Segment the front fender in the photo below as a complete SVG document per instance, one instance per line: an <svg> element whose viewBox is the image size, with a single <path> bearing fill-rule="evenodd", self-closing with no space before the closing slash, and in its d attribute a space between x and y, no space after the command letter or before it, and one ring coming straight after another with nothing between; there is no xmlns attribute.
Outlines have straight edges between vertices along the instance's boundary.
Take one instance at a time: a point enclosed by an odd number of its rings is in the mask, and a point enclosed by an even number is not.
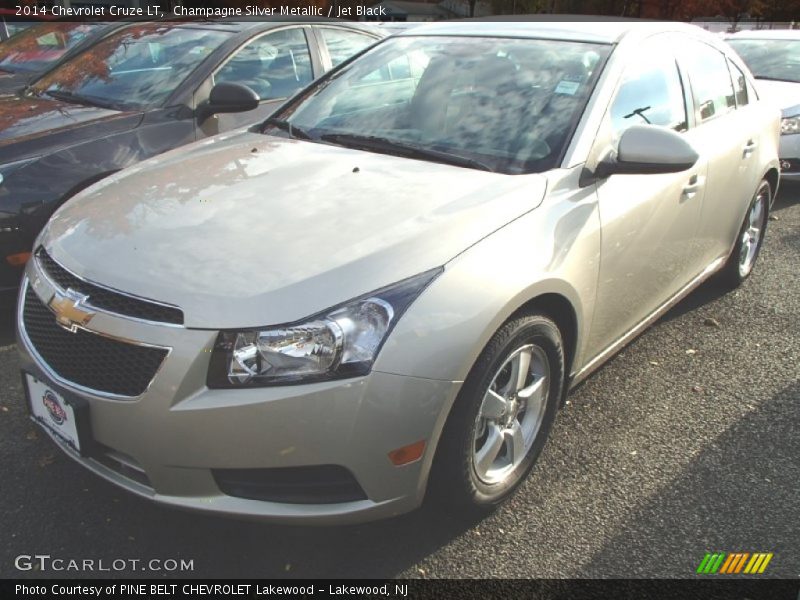
<svg viewBox="0 0 800 600"><path fill-rule="evenodd" d="M560 296L572 306L576 322L573 368L580 364L586 331L593 311L599 267L600 237L599 217L594 190L590 187L563 198L550 196L535 210L519 218L476 244L448 263L444 271L422 294L402 317L384 346L374 366L377 371L449 381L463 381L488 341L504 322L530 301L546 294Z"/></svg>

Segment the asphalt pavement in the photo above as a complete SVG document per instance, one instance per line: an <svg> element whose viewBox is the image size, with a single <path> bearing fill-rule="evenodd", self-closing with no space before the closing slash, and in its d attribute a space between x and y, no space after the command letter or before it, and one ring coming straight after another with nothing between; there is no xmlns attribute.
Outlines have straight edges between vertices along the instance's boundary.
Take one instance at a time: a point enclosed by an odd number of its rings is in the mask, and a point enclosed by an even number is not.
<svg viewBox="0 0 800 600"><path fill-rule="evenodd" d="M161 508L114 487L67 459L26 417L13 338L13 317L7 308L0 319L0 577L168 576L288 578L351 577L523 577L691 577L706 552L770 552L775 554L763 576L800 578L800 299L800 186L785 187L777 201L762 254L752 278L737 291L726 293L711 283L704 285L573 392L534 471L512 500L487 518L476 522L428 508L388 521L357 526L304 528L236 521ZM193 571L141 570L140 562L121 571L16 570L15 557L38 554L113 567L115 560L191 560Z"/></svg>

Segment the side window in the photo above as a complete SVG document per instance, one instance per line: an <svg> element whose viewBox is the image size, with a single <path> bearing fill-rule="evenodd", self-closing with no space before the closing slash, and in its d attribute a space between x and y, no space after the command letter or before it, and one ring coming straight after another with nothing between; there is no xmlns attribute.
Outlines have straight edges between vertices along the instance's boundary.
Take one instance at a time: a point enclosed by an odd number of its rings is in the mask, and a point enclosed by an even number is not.
<svg viewBox="0 0 800 600"><path fill-rule="evenodd" d="M725 114L734 109L736 105L734 89L727 66L727 59L721 52L704 43L688 39L684 47L685 52L684 59L689 73L697 114L698 121L703 122Z"/></svg>
<svg viewBox="0 0 800 600"><path fill-rule="evenodd" d="M729 60L728 62L733 79L736 102L736 107L746 106L749 102L748 88L745 75L734 63Z"/></svg>
<svg viewBox="0 0 800 600"><path fill-rule="evenodd" d="M684 90L676 61L668 55L652 53L649 59L633 65L626 71L610 110L612 127L615 137L630 126L640 124L650 124L668 127L677 131L686 131L688 122L685 103Z"/></svg>
<svg viewBox="0 0 800 600"><path fill-rule="evenodd" d="M377 41L370 36L357 32L349 30L326 27L322 27L318 29L321 33L329 52L333 67L337 66L364 48Z"/></svg>
<svg viewBox="0 0 800 600"><path fill-rule="evenodd" d="M410 102L422 74L427 67L430 58L425 52L418 50L410 50L378 68L352 78L346 93L342 93L337 99L332 111L333 115L344 114L373 107L386 107ZM352 68L358 69L356 62Z"/></svg>
<svg viewBox="0 0 800 600"><path fill-rule="evenodd" d="M420 51L415 50L398 57L387 64L359 79L359 84L366 84L393 81L412 79L418 81L427 67L430 58Z"/></svg>
<svg viewBox="0 0 800 600"><path fill-rule="evenodd" d="M249 42L238 50L214 75L214 83L225 82L241 83L252 88L262 100L280 99L290 96L313 80L313 74L310 53L304 31L294 27L263 35Z"/></svg>

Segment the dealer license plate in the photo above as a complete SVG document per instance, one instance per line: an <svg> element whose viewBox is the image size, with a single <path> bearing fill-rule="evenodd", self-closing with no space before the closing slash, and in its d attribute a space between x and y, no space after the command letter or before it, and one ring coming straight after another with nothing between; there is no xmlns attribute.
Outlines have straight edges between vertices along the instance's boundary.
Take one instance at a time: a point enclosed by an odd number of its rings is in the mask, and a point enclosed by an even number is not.
<svg viewBox="0 0 800 600"><path fill-rule="evenodd" d="M28 373L24 373L24 381L27 388L27 394L30 405L31 414L38 423L54 434L62 441L77 452L81 452L78 417L75 408L64 396L47 383L40 380Z"/></svg>

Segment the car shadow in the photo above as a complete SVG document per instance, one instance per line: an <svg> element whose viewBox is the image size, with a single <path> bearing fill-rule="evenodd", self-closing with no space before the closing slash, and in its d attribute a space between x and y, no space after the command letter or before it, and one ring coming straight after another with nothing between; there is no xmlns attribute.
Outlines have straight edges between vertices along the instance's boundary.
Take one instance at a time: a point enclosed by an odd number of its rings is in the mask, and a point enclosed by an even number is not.
<svg viewBox="0 0 800 600"><path fill-rule="evenodd" d="M667 488L659 490L629 518L625 519L619 529L575 576L589 578L638 577L657 578L692 577L706 552L756 552L775 553L767 571L767 576L792 578L797 576L797 541L800 537L800 522L796 519L787 521L787 515L797 514L797 499L785 481L800 481L800 464L792 450L800 447L800 414L796 409L800 391L800 383L795 383L757 407L749 406L749 411L716 439L709 440L702 450Z"/></svg>
<svg viewBox="0 0 800 600"><path fill-rule="evenodd" d="M0 347L10 345L15 342L15 320L16 298L13 296L0 294Z"/></svg>
<svg viewBox="0 0 800 600"><path fill-rule="evenodd" d="M116 549L127 538L133 556L191 560L197 575L192 570L158 574L171 577L207 577L212 571L215 578L306 579L372 578L376 579L393 578L476 526L482 520L476 517L443 512L441 508L429 502L414 512L387 520L357 525L326 527L274 525L182 511L160 506L121 492L110 484L97 478L60 456L55 456L61 470L67 468L71 491L79 488L95 497L91 504L107 506L102 514L79 514L83 540L111 540ZM135 568L114 572L114 576L139 577L152 575ZM38 577L60 577L56 571L32 574ZM66 513L49 517L55 520L69 518ZM27 572L15 576L28 577Z"/></svg>
<svg viewBox="0 0 800 600"><path fill-rule="evenodd" d="M783 210L799 202L800 200L800 182L781 182L779 185L779 190L774 202L772 209L772 214L778 214Z"/></svg>

